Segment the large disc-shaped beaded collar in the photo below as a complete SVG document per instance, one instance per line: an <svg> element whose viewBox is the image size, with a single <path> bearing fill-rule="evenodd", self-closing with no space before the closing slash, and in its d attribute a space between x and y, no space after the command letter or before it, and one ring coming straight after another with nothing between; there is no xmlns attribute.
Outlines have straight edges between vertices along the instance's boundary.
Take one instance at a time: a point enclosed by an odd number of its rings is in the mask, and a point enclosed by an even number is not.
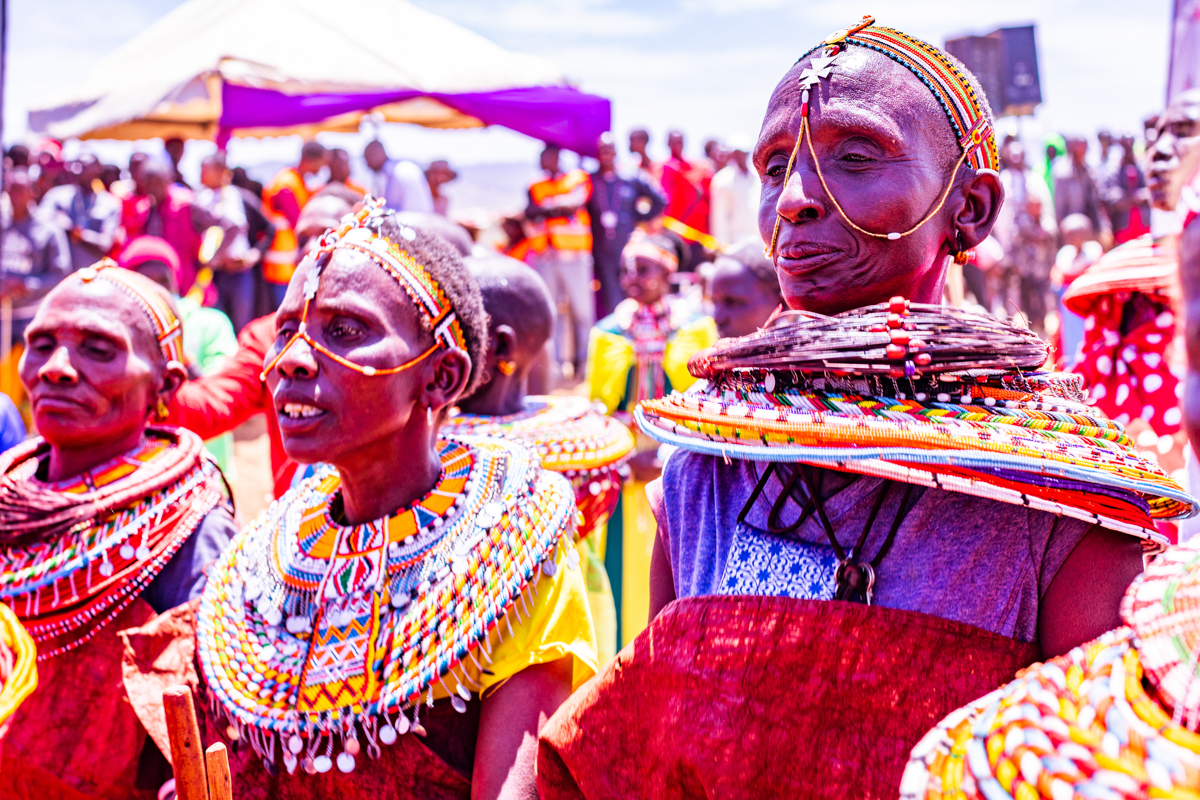
<svg viewBox="0 0 1200 800"><path fill-rule="evenodd" d="M274 761L276 736L284 739L284 763L291 772L304 752L306 769L327 770L336 747L341 769L352 768L359 735L389 745L410 728L409 713L441 685L460 708L471 687L462 664L487 658L481 651L512 628L506 618L543 575L554 575L558 548L572 544L577 514L570 487L564 478L539 468L537 459L520 444L495 439L463 437L439 441L443 472L436 487L410 507L386 518L355 526L337 524L341 480L333 467L324 467L284 495L240 535L213 568L199 609L198 650L204 677L223 712L263 756Z"/></svg>

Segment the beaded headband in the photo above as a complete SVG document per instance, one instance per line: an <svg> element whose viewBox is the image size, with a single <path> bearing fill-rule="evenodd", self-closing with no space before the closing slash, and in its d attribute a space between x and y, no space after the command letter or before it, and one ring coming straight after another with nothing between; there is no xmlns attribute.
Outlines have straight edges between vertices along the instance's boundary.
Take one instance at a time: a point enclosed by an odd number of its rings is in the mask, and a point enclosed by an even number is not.
<svg viewBox="0 0 1200 800"><path fill-rule="evenodd" d="M452 303L426 268L405 251L378 232L385 218L394 212L385 209L382 198L367 197L359 211L347 215L339 228L327 230L321 239L303 288L305 300L299 328L277 355L264 369L260 377L263 381L297 339L304 339L310 347L342 365L368 376L394 374L414 366L442 346L467 350L465 338ZM415 358L396 367L381 368L359 365L332 352L313 339L307 331L307 319L310 303L316 296L322 271L334 252L339 249L350 250L364 254L396 280L409 296L420 314L426 319L433 334L434 344ZM402 226L400 235L410 242L417 237L414 230Z"/></svg>
<svg viewBox="0 0 1200 800"><path fill-rule="evenodd" d="M829 75L839 55L850 45L861 46L883 54L912 72L932 93L950 122L962 151L936 207L908 230L882 233L865 230L852 221L835 198L826 183L809 134L808 145L822 187L838 212L852 228L870 237L897 240L914 232L935 216L945 204L963 161L968 160L975 169L998 169L999 162L993 129L981 101L964 72L942 50L893 29L874 26L874 18L867 14L860 23L831 35L800 58L797 64L812 56L810 66L802 71L799 81L803 88L801 107L801 129L787 167L784 186L789 181L800 146L808 129L809 91ZM778 215L767 256L774 254L782 217ZM958 263L966 263L965 254L955 254ZM820 49L821 55L813 56Z"/></svg>
<svg viewBox="0 0 1200 800"><path fill-rule="evenodd" d="M678 268L678 257L673 253L647 239L631 240L622 251L622 258L625 264L632 265L639 257L647 259L661 265L670 272L675 272Z"/></svg>
<svg viewBox="0 0 1200 800"><path fill-rule="evenodd" d="M133 299L150 320L161 352L168 361L184 362L182 335L182 324L160 286L141 274L121 267L113 260L106 258L99 262L76 273L82 283L89 283L99 278L105 280Z"/></svg>
<svg viewBox="0 0 1200 800"><path fill-rule="evenodd" d="M881 53L909 70L929 89L947 117L964 152L975 169L999 169L999 159L993 130L977 94L963 70L954 64L949 56L938 48L894 29L873 25L873 18L864 17L872 21L858 30L850 29L834 34L802 56L797 63L801 62L819 49L837 44L861 46Z"/></svg>

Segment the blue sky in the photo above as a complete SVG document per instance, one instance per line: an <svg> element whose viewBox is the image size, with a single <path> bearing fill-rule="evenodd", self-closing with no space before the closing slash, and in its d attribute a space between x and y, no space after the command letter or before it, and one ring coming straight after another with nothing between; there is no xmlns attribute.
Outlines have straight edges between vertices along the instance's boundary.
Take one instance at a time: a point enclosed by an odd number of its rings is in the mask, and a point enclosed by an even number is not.
<svg viewBox="0 0 1200 800"><path fill-rule="evenodd" d="M698 150L705 137L757 132L765 102L776 81L797 56L828 33L871 11L881 22L940 44L949 36L1014 24L1037 23L1045 104L1036 119L1022 122L1028 136L1046 129L1092 133L1100 126L1132 131L1164 101L1170 0L1017 0L948 3L929 0L873 0L863 5L825 0L418 0L416 4L441 14L513 50L535 53L552 59L585 90L609 96L614 102L614 128L621 133L639 124L650 128L660 149L667 129L680 126L689 134L689 149ZM26 110L81 78L96 61L178 4L177 0L10 0L10 43L5 140L23 129ZM457 132L413 130L411 126L391 126L385 141L421 160L445 156L462 163L533 160L538 144L508 132ZM268 153L276 148L249 144L245 152Z"/></svg>

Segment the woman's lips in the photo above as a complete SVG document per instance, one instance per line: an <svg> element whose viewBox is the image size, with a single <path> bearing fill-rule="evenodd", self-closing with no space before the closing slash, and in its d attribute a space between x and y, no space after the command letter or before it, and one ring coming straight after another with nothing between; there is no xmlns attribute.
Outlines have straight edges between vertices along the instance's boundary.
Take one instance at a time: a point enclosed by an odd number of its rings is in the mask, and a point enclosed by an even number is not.
<svg viewBox="0 0 1200 800"><path fill-rule="evenodd" d="M43 395L34 396L31 402L33 410L43 412L75 412L86 408L84 404L72 398L60 395Z"/></svg>
<svg viewBox="0 0 1200 800"><path fill-rule="evenodd" d="M784 244L779 248L776 261L778 269L792 276L801 275L824 267L840 258L841 253L838 249L823 245L807 243L803 244Z"/></svg>

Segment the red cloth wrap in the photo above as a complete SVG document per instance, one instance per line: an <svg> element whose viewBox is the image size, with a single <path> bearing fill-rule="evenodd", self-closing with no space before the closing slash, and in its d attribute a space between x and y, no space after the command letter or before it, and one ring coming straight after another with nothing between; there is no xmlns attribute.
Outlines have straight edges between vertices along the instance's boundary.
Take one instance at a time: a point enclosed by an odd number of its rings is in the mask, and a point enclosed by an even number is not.
<svg viewBox="0 0 1200 800"><path fill-rule="evenodd" d="M122 686L122 628L143 624L154 615L146 601L137 599L84 646L38 664L38 687L20 706L11 719L11 728L4 739L0 772L0 797L10 800L81 800L85 798L112 798L154 800L154 789L135 789L139 760L147 736Z"/></svg>
<svg viewBox="0 0 1200 800"><path fill-rule="evenodd" d="M920 613L833 601L796 600L783 597L713 596L679 600L669 605L605 670L568 699L541 731L537 769L541 800L621 798L694 798L830 797L895 798L904 766L915 743L949 712L999 686L1038 657L1038 648L964 624Z"/></svg>

